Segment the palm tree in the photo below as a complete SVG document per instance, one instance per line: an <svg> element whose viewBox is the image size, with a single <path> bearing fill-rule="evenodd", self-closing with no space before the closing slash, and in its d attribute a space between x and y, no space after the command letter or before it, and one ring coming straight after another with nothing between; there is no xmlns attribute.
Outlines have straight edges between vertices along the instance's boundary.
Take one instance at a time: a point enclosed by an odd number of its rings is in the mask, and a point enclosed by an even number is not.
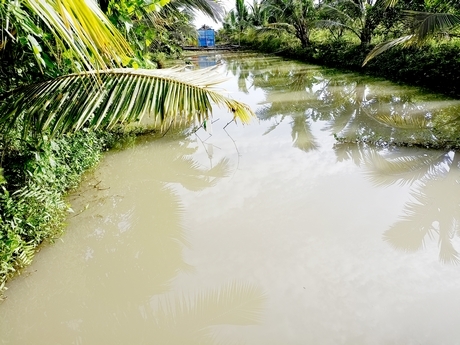
<svg viewBox="0 0 460 345"><path fill-rule="evenodd" d="M240 31L241 32L246 25L247 25L249 17L249 12L244 0L236 0L235 4L236 16L237 18Z"/></svg>
<svg viewBox="0 0 460 345"><path fill-rule="evenodd" d="M238 35L238 40L239 46L241 43L241 35L243 31L249 24L249 12L244 0L235 0L235 8L228 13L224 19L224 29L230 32L236 32Z"/></svg>
<svg viewBox="0 0 460 345"><path fill-rule="evenodd" d="M258 26L262 26L267 24L267 12L266 8L262 3L257 0L253 0L253 1L252 5L249 5L251 12L249 16L251 24L257 27Z"/></svg>
<svg viewBox="0 0 460 345"><path fill-rule="evenodd" d="M300 41L303 48L310 46L310 31L315 26L316 16L316 11L312 0L265 0L264 5L268 13L268 22L270 23L267 28L292 30Z"/></svg>
<svg viewBox="0 0 460 345"><path fill-rule="evenodd" d="M135 120L139 120L145 115L153 116L160 122L166 119L166 127L179 122L203 121L211 114L212 104L222 105L231 111L237 119L247 122L253 113L246 105L230 99L216 92L213 87L224 79L214 71L180 72L176 69L157 71L152 70L113 68L122 65L133 53L128 43L92 0L61 1L51 0L42 1L34 0L23 0L17 8L11 9L11 3L0 5L0 10L7 15L7 20L2 22L4 32L10 32L10 37L3 37L2 49L16 39L13 32L26 34L38 63L47 66L42 56L42 50L37 40L42 31L34 26L23 7L38 16L53 36L54 40L42 40L57 57L60 53L51 47L52 43L56 43L57 47L66 51L70 50L77 59L73 67L79 72L23 87L2 95L0 123L1 128L6 130L23 123L23 135L27 136L30 130L36 134L49 130L55 135L80 129L86 126L109 128Z"/></svg>
<svg viewBox="0 0 460 345"><path fill-rule="evenodd" d="M370 44L374 31L380 23L383 18L383 12L385 11L384 0L377 0L373 1L367 0L338 0L323 4L322 9L323 13L327 19L318 21L318 25L322 27L334 28L338 28L347 30L354 34L361 42L361 46L366 47Z"/></svg>

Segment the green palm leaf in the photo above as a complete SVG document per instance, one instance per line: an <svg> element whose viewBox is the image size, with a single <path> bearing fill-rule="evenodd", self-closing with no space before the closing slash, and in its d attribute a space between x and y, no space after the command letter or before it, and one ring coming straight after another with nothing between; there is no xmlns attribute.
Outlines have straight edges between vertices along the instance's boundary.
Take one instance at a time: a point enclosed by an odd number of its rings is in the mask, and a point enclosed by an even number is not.
<svg viewBox="0 0 460 345"><path fill-rule="evenodd" d="M406 35L393 40L384 42L379 44L373 48L369 54L366 57L362 65L363 66L364 66L372 59L384 52L395 46L400 45L407 44L412 38L413 40L414 35Z"/></svg>
<svg viewBox="0 0 460 345"><path fill-rule="evenodd" d="M330 5L324 4L322 7L322 11L324 12L326 16L330 18L334 18L343 22L349 21L347 22L351 23L355 21L356 20L349 16L345 11L344 11L336 7ZM347 1L346 3L351 5L357 8L358 11L362 11L361 10L360 6L352 1ZM345 1L342 2L345 3Z"/></svg>
<svg viewBox="0 0 460 345"><path fill-rule="evenodd" d="M106 68L114 64L121 65L122 60L132 55L132 51L128 43L100 9L95 1L91 0L23 0L24 5L46 25L56 40L55 43L59 48L64 50L69 49L74 52L77 60L88 70L102 68Z"/></svg>
<svg viewBox="0 0 460 345"><path fill-rule="evenodd" d="M147 115L153 117L156 123L168 127L175 124L201 123L211 115L213 104L225 107L234 114L234 118L246 123L255 115L248 106L224 96L215 89L215 85L226 79L213 68L194 71L185 71L178 68L157 70L135 69L116 69L93 71L67 75L45 82L27 86L11 92L4 96L0 105L0 127L13 128L21 120L23 124L23 135L27 136L30 132L39 133L49 130L53 136L63 133L78 130L85 126L96 128L112 128L116 125L140 120ZM93 78L97 74L99 78Z"/></svg>
<svg viewBox="0 0 460 345"><path fill-rule="evenodd" d="M384 42L376 46L367 56L364 61L362 66L366 65L373 58L391 48L397 45L423 44L427 39L431 37L437 32L449 29L460 24L460 16L458 15L447 13L435 13L411 11L404 11L406 19L415 23L413 33L390 41Z"/></svg>
<svg viewBox="0 0 460 345"><path fill-rule="evenodd" d="M414 33L415 35L416 43L423 43L426 39L430 37L437 32L449 29L455 26L460 24L460 16L458 15L447 13L432 13L426 12L408 11L404 11L405 15L409 20L413 20L416 24L416 29Z"/></svg>
<svg viewBox="0 0 460 345"><path fill-rule="evenodd" d="M394 7L398 2L398 0L385 0L384 2L384 6L387 7Z"/></svg>
<svg viewBox="0 0 460 345"><path fill-rule="evenodd" d="M187 9L190 12L195 12L200 11L202 12L217 22L223 20L224 16L224 8L221 1L207 0L171 0L166 7L171 7L177 10Z"/></svg>
<svg viewBox="0 0 460 345"><path fill-rule="evenodd" d="M284 23L281 22L277 23L271 23L256 29L257 34L261 34L265 33L274 32L282 30L292 33L296 32L294 26L288 23Z"/></svg>

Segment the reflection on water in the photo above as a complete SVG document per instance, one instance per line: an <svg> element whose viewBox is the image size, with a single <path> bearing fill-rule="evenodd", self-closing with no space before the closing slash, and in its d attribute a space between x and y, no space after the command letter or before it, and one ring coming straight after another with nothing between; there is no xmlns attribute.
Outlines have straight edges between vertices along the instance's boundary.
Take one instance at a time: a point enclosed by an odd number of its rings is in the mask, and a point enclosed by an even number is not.
<svg viewBox="0 0 460 345"><path fill-rule="evenodd" d="M151 301L151 308L142 309L142 315L145 320L155 319L157 329L152 338L157 342L176 344L206 344L227 343L221 339L216 339L215 334L212 330L211 326L227 325L252 325L260 323L262 307L265 299L259 289L247 284L231 283L218 289L206 290L191 296L176 295L163 295Z"/></svg>
<svg viewBox="0 0 460 345"><path fill-rule="evenodd" d="M442 263L451 264L460 264L460 254L454 247L454 242L460 248L459 236L460 208L460 183L459 154L453 151L443 152L428 150L413 150L401 152L397 149L380 149L360 144L340 144L335 146L338 161L350 159L357 165L368 169L368 179L377 186L388 186L394 184L406 184L411 186L410 199L404 206L403 215L384 232L383 239L396 248L410 253L424 248L426 239L436 239L439 247L439 259Z"/></svg>
<svg viewBox="0 0 460 345"><path fill-rule="evenodd" d="M284 121L289 121L293 146L305 151L318 149L319 145L310 128L313 122L327 121L326 128L339 137L351 142L364 140L384 144L405 142L413 144L436 141L432 129L432 119L438 114L452 114L455 118L460 111L459 101L441 99L433 95L422 95L413 88L398 88L390 83L354 74L338 74L334 71L287 61L275 65L273 61L247 59L243 61L235 60L229 63L229 69L237 77L240 90L247 93L246 84L263 89L266 95L257 113L261 120L273 120L273 125L269 126L265 134L274 130ZM437 234L440 251L439 258L442 263L460 263L460 254L454 248L452 242L460 235L458 227L460 212L460 199L455 191L459 188L458 153L412 150L403 155L396 149L381 149L365 145L341 144L336 146L336 153L340 162L346 157L351 159L357 164L366 166L371 172L368 177L377 185L391 184L395 182L415 184L411 192L412 200L405 205L404 216L384 233L384 239L396 248L411 252L423 248L425 236L431 238ZM435 184L439 179L443 181L440 185Z"/></svg>
<svg viewBox="0 0 460 345"><path fill-rule="evenodd" d="M229 173L229 161L223 158L208 169L203 168L190 156L196 149L187 138L181 136L159 141L143 140L133 149L108 155L99 169L71 198L79 200L69 226L71 234L65 237L65 243L57 248L45 248L46 267L36 266L39 271L46 271L40 281L35 281L33 274L27 281L34 288L20 287L18 298L28 303L23 311L8 310L8 304L21 303L10 296L5 303L6 313L2 313L0 329L0 343L28 344L32 338L35 344L65 343L88 344L149 344L153 343L190 344L218 344L221 340L213 334L211 327L223 324L243 325L257 323L264 299L261 290L253 285L236 281L200 291L183 293L171 291L171 283L179 272L193 273L194 268L186 263L182 254L183 248L189 245L182 224L183 206L173 187L178 185L189 190L200 191L211 186ZM49 279L57 284L49 293L46 283Z"/></svg>
<svg viewBox="0 0 460 345"><path fill-rule="evenodd" d="M221 59L219 55L215 55L211 56L207 55L198 55L200 56L195 56L188 59L188 62L196 65L200 68L205 68L214 66L219 63Z"/></svg>
<svg viewBox="0 0 460 345"><path fill-rule="evenodd" d="M434 118L439 114L446 118L456 118L460 110L460 101L441 99L437 95L422 94L414 88L398 87L391 83L351 73L347 74L338 74L334 71L289 61L266 61L247 59L243 61L236 60L229 62L229 70L237 77L240 91L247 93L247 84L254 89L262 89L266 95L257 114L260 119L267 120L274 117L279 118L278 122L287 119L291 120L293 131L292 136L294 145L304 151L317 147L309 129L312 121L327 121L333 133L343 140L348 142L361 141L383 144L394 143L403 143L411 145L426 144L437 146L438 139L432 130Z"/></svg>
<svg viewBox="0 0 460 345"><path fill-rule="evenodd" d="M458 325L460 273L459 268L460 174L458 153L369 143L437 141L433 128L439 116L456 112L459 102L421 93L415 89L399 87L387 82L255 54L202 56L202 61L222 61L229 79L223 86L235 98L251 105L260 119L247 127L232 123L227 113L216 110L212 135L202 129L185 134L171 133L159 139L143 138L132 148L108 154L101 165L69 199L74 209L66 235L53 246L45 246L28 272L10 284L6 301L0 305L0 344L268 344L456 344L460 338ZM346 140L337 142L334 135ZM190 60L198 65L200 58Z"/></svg>
<svg viewBox="0 0 460 345"><path fill-rule="evenodd" d="M369 170L368 177L377 186L386 186L394 184L407 184L411 186L410 199L404 206L403 213L399 220L393 224L383 234L383 239L397 249L409 252L413 252L424 248L426 240L436 239L439 247L439 259L442 263L451 264L460 264L460 254L454 247L455 242L459 248L460 194L459 154L453 151L446 152L416 149L402 153L395 149L378 149L362 145L336 145L336 151L339 160L350 159L356 164L365 167Z"/></svg>

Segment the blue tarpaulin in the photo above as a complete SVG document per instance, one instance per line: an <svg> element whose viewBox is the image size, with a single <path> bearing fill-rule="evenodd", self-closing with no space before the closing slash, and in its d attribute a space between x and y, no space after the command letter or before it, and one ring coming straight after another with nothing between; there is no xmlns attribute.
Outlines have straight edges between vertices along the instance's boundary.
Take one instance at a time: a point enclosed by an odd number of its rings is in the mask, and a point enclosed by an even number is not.
<svg viewBox="0 0 460 345"><path fill-rule="evenodd" d="M202 28L198 30L198 46L201 47L211 47L215 46L215 34L213 29L204 29Z"/></svg>

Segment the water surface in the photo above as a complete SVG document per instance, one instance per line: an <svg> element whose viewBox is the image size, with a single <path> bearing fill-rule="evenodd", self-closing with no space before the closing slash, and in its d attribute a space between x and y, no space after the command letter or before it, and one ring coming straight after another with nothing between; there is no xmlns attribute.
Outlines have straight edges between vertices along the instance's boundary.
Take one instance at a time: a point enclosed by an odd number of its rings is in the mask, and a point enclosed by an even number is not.
<svg viewBox="0 0 460 345"><path fill-rule="evenodd" d="M216 110L211 134L205 131L171 132L163 138L143 137L131 148L107 153L97 170L87 176L80 189L68 198L74 212L69 215L67 233L53 245L44 246L31 267L9 285L6 301L0 305L0 344L384 344L457 344L460 334L456 319L460 311L459 223L460 219L459 157L458 153L351 143L362 138L379 143L403 141L416 143L432 136L431 125L438 113L455 112L458 102L357 75L340 73L273 57L220 55L206 57L204 61L222 61L230 79L223 86L232 97L251 105L259 117L250 126L229 123L231 116L222 110ZM334 136L348 139L341 145Z"/></svg>

